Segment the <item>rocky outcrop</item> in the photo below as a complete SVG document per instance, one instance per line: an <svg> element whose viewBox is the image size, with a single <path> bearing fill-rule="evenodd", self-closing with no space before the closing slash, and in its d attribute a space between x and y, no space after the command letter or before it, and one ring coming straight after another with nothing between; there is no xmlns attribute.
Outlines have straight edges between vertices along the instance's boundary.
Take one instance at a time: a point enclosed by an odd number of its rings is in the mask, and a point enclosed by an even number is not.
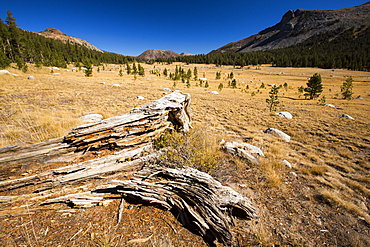
<svg viewBox="0 0 370 247"><path fill-rule="evenodd" d="M94 50L102 52L104 52L90 43L84 40L70 36L69 36L65 34L59 30L54 28L49 28L43 31L36 34L38 34L47 38L51 38L55 39L60 40L65 43L70 42L73 44L78 44L86 47L92 50Z"/></svg>
<svg viewBox="0 0 370 247"><path fill-rule="evenodd" d="M235 53L274 49L288 47L300 43L317 34L344 28L358 27L364 25L370 25L370 2L360 5L361 6L335 10L309 10L299 9L295 11L291 10L284 14L280 22L279 23L256 34L236 42L230 43L211 52L220 53L230 52Z"/></svg>
<svg viewBox="0 0 370 247"><path fill-rule="evenodd" d="M145 51L137 57L140 59L145 60L155 60L159 58L163 58L166 59L168 58L181 56L181 55L175 52L171 51L166 51L154 49L150 49L146 51Z"/></svg>

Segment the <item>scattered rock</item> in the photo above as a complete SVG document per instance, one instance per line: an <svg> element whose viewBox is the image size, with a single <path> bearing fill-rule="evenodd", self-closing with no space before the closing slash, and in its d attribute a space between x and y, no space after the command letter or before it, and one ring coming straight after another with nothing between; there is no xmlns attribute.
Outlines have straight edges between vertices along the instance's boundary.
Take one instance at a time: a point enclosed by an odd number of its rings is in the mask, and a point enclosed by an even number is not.
<svg viewBox="0 0 370 247"><path fill-rule="evenodd" d="M142 96L137 96L137 99L139 100L143 100L146 99Z"/></svg>
<svg viewBox="0 0 370 247"><path fill-rule="evenodd" d="M163 91L171 92L172 90L168 88L162 88Z"/></svg>
<svg viewBox="0 0 370 247"><path fill-rule="evenodd" d="M101 84L105 85L107 83L105 82L101 82Z"/></svg>
<svg viewBox="0 0 370 247"><path fill-rule="evenodd" d="M28 79L31 80L35 80L35 77L33 76L28 76Z"/></svg>
<svg viewBox="0 0 370 247"><path fill-rule="evenodd" d="M290 174L296 177L297 177L297 174L294 172L290 172Z"/></svg>
<svg viewBox="0 0 370 247"><path fill-rule="evenodd" d="M284 160L281 162L289 168L293 168L292 167L291 163L286 160Z"/></svg>
<svg viewBox="0 0 370 247"><path fill-rule="evenodd" d="M276 84L268 84L268 86L272 87L276 86Z"/></svg>
<svg viewBox="0 0 370 247"><path fill-rule="evenodd" d="M331 104L325 104L324 106L335 108L337 107Z"/></svg>
<svg viewBox="0 0 370 247"><path fill-rule="evenodd" d="M260 164L259 159L256 157L252 155L252 154L260 156L264 156L264 154L261 149L257 147L247 143L236 142L232 141L234 142L226 142L223 146L224 150L228 152L243 158L250 162L252 164Z"/></svg>
<svg viewBox="0 0 370 247"><path fill-rule="evenodd" d="M338 117L350 119L354 120L355 119L350 116L346 114L343 114L339 116Z"/></svg>
<svg viewBox="0 0 370 247"><path fill-rule="evenodd" d="M93 122L98 122L102 120L103 118L104 117L100 114L90 114L83 116L80 118L84 120L84 121L92 123Z"/></svg>
<svg viewBox="0 0 370 247"><path fill-rule="evenodd" d="M0 75L6 74L10 74L11 73L7 70L0 70Z"/></svg>
<svg viewBox="0 0 370 247"><path fill-rule="evenodd" d="M290 119L292 119L292 114L288 112L279 112L275 114L279 116L281 117L284 117Z"/></svg>
<svg viewBox="0 0 370 247"><path fill-rule="evenodd" d="M53 70L60 70L60 68L56 67L52 67Z"/></svg>
<svg viewBox="0 0 370 247"><path fill-rule="evenodd" d="M212 91L209 93L218 95L219 93L216 91Z"/></svg>
<svg viewBox="0 0 370 247"><path fill-rule="evenodd" d="M60 73L54 73L51 75L60 75Z"/></svg>
<svg viewBox="0 0 370 247"><path fill-rule="evenodd" d="M265 133L272 134L279 137L284 140L284 141L289 142L291 137L285 133L277 129L273 128L269 128L263 132Z"/></svg>
<svg viewBox="0 0 370 247"><path fill-rule="evenodd" d="M121 85L119 84L113 84L112 87L121 87Z"/></svg>

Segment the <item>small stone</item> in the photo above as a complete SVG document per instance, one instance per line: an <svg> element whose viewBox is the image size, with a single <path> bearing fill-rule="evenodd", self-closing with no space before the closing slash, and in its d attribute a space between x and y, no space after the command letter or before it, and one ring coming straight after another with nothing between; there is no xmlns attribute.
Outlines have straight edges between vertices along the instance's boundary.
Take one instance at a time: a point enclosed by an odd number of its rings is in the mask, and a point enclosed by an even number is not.
<svg viewBox="0 0 370 247"><path fill-rule="evenodd" d="M279 112L275 114L279 116L281 117L284 117L290 119L292 119L292 114L288 112Z"/></svg>
<svg viewBox="0 0 370 247"><path fill-rule="evenodd" d="M324 106L335 108L337 108L333 105L331 104L325 104Z"/></svg>
<svg viewBox="0 0 370 247"><path fill-rule="evenodd" d="M98 122L102 120L103 118L104 117L100 114L90 114L83 116L80 118L87 122Z"/></svg>
<svg viewBox="0 0 370 247"><path fill-rule="evenodd" d="M284 141L289 142L291 137L285 133L277 129L273 128L269 128L263 132L265 133L272 134L277 136L284 140Z"/></svg>
<svg viewBox="0 0 370 247"><path fill-rule="evenodd" d="M287 166L287 167L292 168L292 165L290 164L291 163L286 160L283 160L282 163Z"/></svg>
<svg viewBox="0 0 370 247"><path fill-rule="evenodd" d="M346 114L343 114L337 117L345 118L353 120L355 119L350 116Z"/></svg>

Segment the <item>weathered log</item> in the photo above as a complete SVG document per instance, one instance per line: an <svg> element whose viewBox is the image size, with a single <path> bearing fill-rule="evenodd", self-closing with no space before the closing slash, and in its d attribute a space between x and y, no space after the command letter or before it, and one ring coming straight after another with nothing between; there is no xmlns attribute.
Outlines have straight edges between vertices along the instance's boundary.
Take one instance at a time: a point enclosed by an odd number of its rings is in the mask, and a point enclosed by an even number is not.
<svg viewBox="0 0 370 247"><path fill-rule="evenodd" d="M171 211L179 220L183 225L193 232L201 236L210 244L217 241L226 245L230 245L232 241L232 235L230 229L233 224L233 217L238 217L242 219L251 219L257 217L255 209L249 200L229 187L224 186L210 175L192 168L166 168L155 166L148 166L137 172L131 180L112 180L107 184L101 185L95 190L90 193L79 193L46 200L44 204L53 203L64 203L78 207L86 207L96 205L100 203L105 203L99 194L119 194L129 201L134 201L138 203L144 203L162 208Z"/></svg>
<svg viewBox="0 0 370 247"><path fill-rule="evenodd" d="M132 109L129 113L124 114L95 123L86 124L73 129L67 136L24 147L11 146L0 149L0 169L7 169L13 164L25 164L42 165L46 163L51 164L48 169L38 169L35 173L21 174L0 182L0 192L14 190L17 196L0 196L0 217L8 214L15 208L13 204L22 200L32 200L36 206L57 203L65 203L73 207L87 207L106 204L113 198L120 198L129 201L134 200L157 206L170 211L188 228L195 233L200 235L210 244L216 241L229 245L232 241L231 228L234 215L247 220L256 217L255 209L247 199L230 188L223 186L209 175L190 168L166 168L154 166L156 159L162 154L163 150L154 150L152 143L158 138L172 125L177 130L186 132L191 128L190 113L190 95L176 91L158 100L146 105ZM137 170L132 180L122 180L122 176ZM17 188L28 186L28 194L17 193ZM23 209L19 207L17 214L28 213ZM52 168L54 163L58 163L58 168ZM120 210L118 222L122 213L122 205ZM121 180L116 180L119 175Z"/></svg>
<svg viewBox="0 0 370 247"><path fill-rule="evenodd" d="M106 119L99 122L82 125L73 129L67 136L50 140L25 147L12 146L0 149L0 166L7 164L25 162L34 162L38 163L53 162L71 162L74 158L83 156L92 151L99 152L106 150L119 150L130 149L143 146L158 138L172 123L177 130L188 131L191 126L189 111L190 95L176 91L158 100L146 105L132 109L129 113Z"/></svg>

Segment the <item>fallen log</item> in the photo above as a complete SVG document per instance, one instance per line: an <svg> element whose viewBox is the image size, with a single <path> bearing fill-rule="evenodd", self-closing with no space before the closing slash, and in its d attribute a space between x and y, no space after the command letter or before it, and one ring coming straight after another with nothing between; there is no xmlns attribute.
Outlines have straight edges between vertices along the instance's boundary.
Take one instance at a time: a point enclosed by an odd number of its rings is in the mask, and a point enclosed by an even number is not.
<svg viewBox="0 0 370 247"><path fill-rule="evenodd" d="M233 223L233 217L237 217L243 219L250 219L257 218L256 211L249 200L229 187L224 186L208 174L189 167L185 168L166 168L150 165L137 172L131 180L113 180L106 184L101 185L95 190L90 193L80 193L46 200L44 204L55 203L64 203L78 207L87 207L103 203L102 198L99 194L103 193L106 197L109 193L115 195L119 194L126 200L130 202L142 203L159 207L171 211L174 215L183 225L194 233L203 237L205 241L212 246L215 240L226 245L231 245L232 239L232 235L230 230Z"/></svg>
<svg viewBox="0 0 370 247"><path fill-rule="evenodd" d="M122 150L142 147L161 136L164 131L172 124L175 129L186 132L191 128L190 111L189 107L190 103L190 95L176 91L158 100L146 105L132 109L129 113L124 114L103 120L96 123L92 123L79 126L73 129L67 136L46 141L25 147L12 146L0 149L0 166L8 164L24 162L35 162L39 163L54 162L69 162L77 157L86 156L90 152L101 153L107 150Z"/></svg>
<svg viewBox="0 0 370 247"><path fill-rule="evenodd" d="M256 211L249 200L228 187L224 186L207 174L191 168L167 168L155 166L157 159L165 150L155 150L152 145L169 127L181 131L188 132L191 127L190 110L190 95L176 91L152 103L133 109L128 113L94 123L87 124L74 128L67 136L24 147L13 146L0 149L0 173L13 165L20 164L32 164L36 170L21 174L10 174L9 178L0 181L0 192L7 192L0 196L0 217L11 214L11 210L18 207L20 214L28 212L15 204L23 200L32 200L34 206L47 205L57 203L65 203L69 206L78 208L105 205L113 199L119 199L123 201L149 204L171 211L182 224L193 232L201 236L212 246L214 240L229 246L232 241L231 227L233 223L233 217L251 219L256 217ZM136 171L132 179L122 179L122 177L130 177ZM117 215L122 215L122 205ZM26 187L27 191L19 189ZM52 164L59 164L55 168Z"/></svg>

